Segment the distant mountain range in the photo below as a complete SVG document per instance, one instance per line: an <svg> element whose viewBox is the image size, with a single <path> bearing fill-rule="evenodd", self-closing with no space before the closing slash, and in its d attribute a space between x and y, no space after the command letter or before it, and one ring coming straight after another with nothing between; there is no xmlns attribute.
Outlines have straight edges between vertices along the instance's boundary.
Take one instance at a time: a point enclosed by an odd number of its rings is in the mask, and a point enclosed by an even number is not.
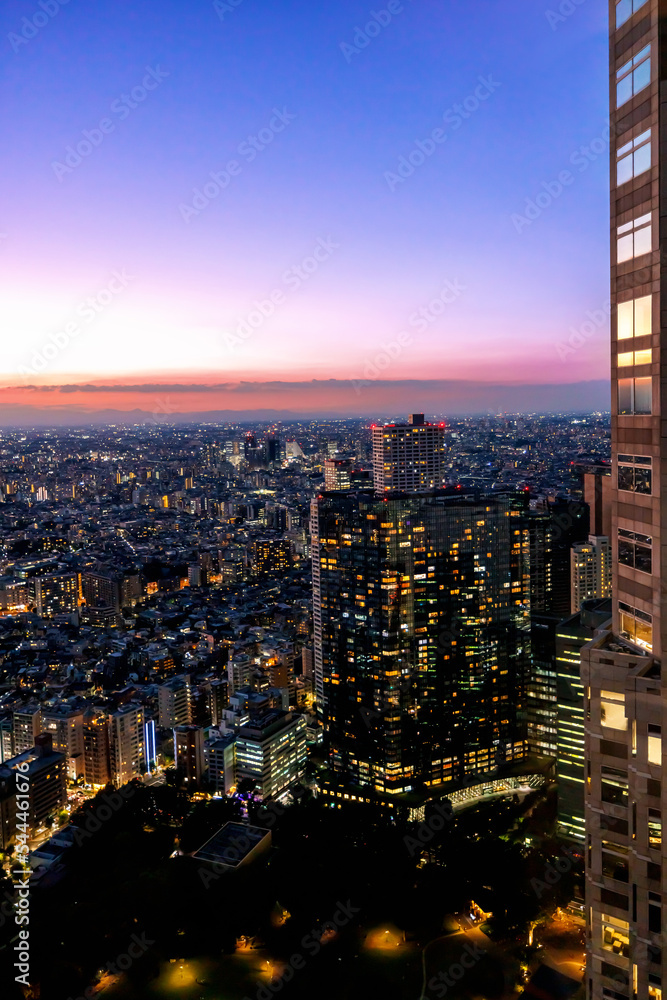
<svg viewBox="0 0 667 1000"><path fill-rule="evenodd" d="M144 386L108 386L54 387L48 391L49 404L3 403L4 390L0 390L0 426L77 426L112 423L148 423L161 424L194 422L285 421L316 418L367 417L379 419L384 415L416 411L453 416L511 413L583 413L610 410L610 386L607 380L601 380L564 384L534 384L510 385L438 380L417 380L375 381L364 385L360 392L351 380L324 380L315 382L271 383L242 383L236 386L172 384ZM97 408L90 404L99 392L113 395L113 402L144 404L131 408ZM280 390L280 401L290 402L289 408L252 406L264 394L273 401L277 386ZM150 396L159 389L169 394L170 404L167 414L159 406L156 411ZM201 403L211 402L211 409L192 410L194 392ZM45 402L44 388L24 393ZM183 409L179 405L179 395L183 397Z"/></svg>

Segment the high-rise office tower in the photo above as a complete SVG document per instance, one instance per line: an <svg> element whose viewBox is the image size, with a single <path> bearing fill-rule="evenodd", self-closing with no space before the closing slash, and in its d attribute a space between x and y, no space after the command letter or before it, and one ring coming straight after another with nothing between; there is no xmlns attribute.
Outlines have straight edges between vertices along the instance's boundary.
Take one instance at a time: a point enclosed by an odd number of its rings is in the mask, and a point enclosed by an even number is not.
<svg viewBox="0 0 667 1000"><path fill-rule="evenodd" d="M411 414L408 424L391 424L372 428L374 485L377 494L426 492L442 488L444 477L444 425L434 425L425 423L423 414Z"/></svg>
<svg viewBox="0 0 667 1000"><path fill-rule="evenodd" d="M609 537L590 535L587 542L578 543L573 546L571 552L571 610L573 614L579 610L583 601L595 598L603 599L611 596L611 547Z"/></svg>
<svg viewBox="0 0 667 1000"><path fill-rule="evenodd" d="M663 779L663 744L667 701L660 663L666 643L664 542L667 524L667 504L662 502L663 464L667 470L667 442L662 415L664 391L661 339L663 277L667 261L661 250L667 204L667 189L661 161L667 130L664 82L667 78L666 0L612 0L610 51L611 140L612 448L612 524L613 584L611 627L581 651L586 719L586 798L588 953L588 1000L629 997L661 999L667 968L667 949L664 944L665 842L661 830L667 808L667 783Z"/></svg>
<svg viewBox="0 0 667 1000"><path fill-rule="evenodd" d="M370 494L328 494L313 501L311 515L314 590L315 688L331 768L352 785L371 785L378 793L391 795L427 786L455 785L472 775L488 773L505 761L525 758L531 749L527 735L525 692L530 668L528 530L525 496L464 497L444 493L382 498Z"/></svg>

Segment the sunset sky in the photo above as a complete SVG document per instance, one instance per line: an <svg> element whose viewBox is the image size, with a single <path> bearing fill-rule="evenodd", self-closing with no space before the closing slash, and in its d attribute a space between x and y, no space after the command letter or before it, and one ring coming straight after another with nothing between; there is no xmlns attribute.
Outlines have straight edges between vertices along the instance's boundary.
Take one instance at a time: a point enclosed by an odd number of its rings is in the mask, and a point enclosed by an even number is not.
<svg viewBox="0 0 667 1000"><path fill-rule="evenodd" d="M300 412L390 411L419 394L419 380L428 380L424 398L466 408L466 400L484 398L484 385L579 383L608 377L607 3L588 0L561 21L547 15L560 4L527 0L418 0L314 2L310 0L127 0L90 4L71 0L52 14L22 0L5 0L0 11L3 52L1 262L0 420L47 407L183 412L267 408Z"/></svg>

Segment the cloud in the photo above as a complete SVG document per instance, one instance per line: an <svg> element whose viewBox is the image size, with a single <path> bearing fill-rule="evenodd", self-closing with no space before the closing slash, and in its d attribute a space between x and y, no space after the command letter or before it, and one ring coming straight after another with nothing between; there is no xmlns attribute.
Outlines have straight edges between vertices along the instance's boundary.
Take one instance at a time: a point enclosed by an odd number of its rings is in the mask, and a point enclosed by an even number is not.
<svg viewBox="0 0 667 1000"><path fill-rule="evenodd" d="M323 417L394 418L415 411L425 412L433 418L502 413L580 413L610 410L610 384L605 380L565 384L511 384L445 380L381 380L365 383L360 391L353 380L315 379L309 381L169 382L13 386L0 390L0 426L97 423L108 422L154 422L157 412L161 422L284 420Z"/></svg>

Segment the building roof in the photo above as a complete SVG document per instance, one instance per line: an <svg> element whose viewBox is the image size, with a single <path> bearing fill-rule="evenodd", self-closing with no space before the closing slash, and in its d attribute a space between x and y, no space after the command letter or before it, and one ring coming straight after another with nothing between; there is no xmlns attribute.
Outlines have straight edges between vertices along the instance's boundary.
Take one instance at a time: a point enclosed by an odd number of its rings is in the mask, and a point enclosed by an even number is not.
<svg viewBox="0 0 667 1000"><path fill-rule="evenodd" d="M224 865L233 870L240 865L268 838L266 846L270 844L270 830L246 825L240 823L228 822L192 856L195 860L208 862L217 865Z"/></svg>

